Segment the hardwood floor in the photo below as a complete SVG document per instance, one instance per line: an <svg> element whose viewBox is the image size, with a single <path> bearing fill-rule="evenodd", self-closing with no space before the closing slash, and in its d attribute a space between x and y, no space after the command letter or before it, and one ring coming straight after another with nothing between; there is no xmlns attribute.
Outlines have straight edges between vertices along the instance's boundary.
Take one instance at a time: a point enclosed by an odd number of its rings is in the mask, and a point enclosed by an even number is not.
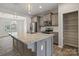
<svg viewBox="0 0 79 59"><path fill-rule="evenodd" d="M60 48L56 45L54 45L54 56L77 56L78 51L77 48L69 46L66 46L62 49Z"/></svg>
<svg viewBox="0 0 79 59"><path fill-rule="evenodd" d="M1 55L2 56L19 56L21 55L17 52L13 50L10 51Z"/></svg>

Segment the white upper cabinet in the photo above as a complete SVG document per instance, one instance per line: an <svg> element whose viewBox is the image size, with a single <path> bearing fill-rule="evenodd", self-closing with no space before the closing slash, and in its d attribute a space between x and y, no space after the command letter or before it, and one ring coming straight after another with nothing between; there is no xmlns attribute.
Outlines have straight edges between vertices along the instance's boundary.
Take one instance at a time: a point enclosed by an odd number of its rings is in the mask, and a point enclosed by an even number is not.
<svg viewBox="0 0 79 59"><path fill-rule="evenodd" d="M47 21L51 22L53 26L54 25L58 25L58 15L56 14L50 15L52 14L46 14L48 15L41 16L40 21L40 26L44 26L44 22Z"/></svg>
<svg viewBox="0 0 79 59"><path fill-rule="evenodd" d="M51 14L48 14L44 16L45 21L50 21L51 20L50 16L51 18Z"/></svg>
<svg viewBox="0 0 79 59"><path fill-rule="evenodd" d="M40 19L40 26L44 26L44 21L42 16Z"/></svg>
<svg viewBox="0 0 79 59"><path fill-rule="evenodd" d="M31 21L33 22L37 22L37 16L33 17L32 17Z"/></svg>
<svg viewBox="0 0 79 59"><path fill-rule="evenodd" d="M50 22L50 25L55 25L57 26L58 24L58 14L53 14L52 16L49 12L49 14L41 16L40 19L40 26L45 26L45 23L46 21ZM37 16L33 17L32 18L32 22L38 22ZM51 24L51 23L52 23L53 24Z"/></svg>
<svg viewBox="0 0 79 59"><path fill-rule="evenodd" d="M58 25L58 16L59 15L56 14L52 15L52 25Z"/></svg>
<svg viewBox="0 0 79 59"><path fill-rule="evenodd" d="M48 15L41 16L40 21L40 26L44 26L45 24L44 25L45 21L49 21L50 23L51 19L51 14L46 14Z"/></svg>

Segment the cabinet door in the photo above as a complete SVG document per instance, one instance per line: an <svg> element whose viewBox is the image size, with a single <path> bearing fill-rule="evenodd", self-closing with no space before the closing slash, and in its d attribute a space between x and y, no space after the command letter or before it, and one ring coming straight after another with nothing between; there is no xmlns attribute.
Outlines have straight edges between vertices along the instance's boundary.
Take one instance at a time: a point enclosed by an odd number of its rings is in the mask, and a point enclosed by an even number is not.
<svg viewBox="0 0 79 59"><path fill-rule="evenodd" d="M52 44L53 40L52 39L54 38L49 37L51 38L47 38L46 43L46 54L47 56L51 56L53 51L53 47L52 49L53 43Z"/></svg>
<svg viewBox="0 0 79 59"><path fill-rule="evenodd" d="M47 15L45 15L45 19L46 21L50 21L51 20L50 16L52 15L49 14Z"/></svg>
<svg viewBox="0 0 79 59"><path fill-rule="evenodd" d="M52 25L58 25L58 15L52 15Z"/></svg>
<svg viewBox="0 0 79 59"><path fill-rule="evenodd" d="M24 44L21 42L19 41L17 42L18 46L18 50L21 55L25 54L24 53Z"/></svg>
<svg viewBox="0 0 79 59"><path fill-rule="evenodd" d="M35 17L33 17L31 21L33 22L37 22L37 16Z"/></svg>
<svg viewBox="0 0 79 59"><path fill-rule="evenodd" d="M40 21L40 26L44 26L43 16L42 18L41 16Z"/></svg>
<svg viewBox="0 0 79 59"><path fill-rule="evenodd" d="M37 56L45 56L46 54L45 45L45 41L41 40L42 41L37 42Z"/></svg>
<svg viewBox="0 0 79 59"><path fill-rule="evenodd" d="M51 37L44 40L40 40L42 41L37 42L36 49L37 47L36 51L37 49L37 56L51 56L53 51L52 52L53 47L52 49L53 42L52 44L53 41L51 40L54 38Z"/></svg>
<svg viewBox="0 0 79 59"><path fill-rule="evenodd" d="M17 50L18 49L17 44L18 41L15 39L13 39L13 46L14 50Z"/></svg>
<svg viewBox="0 0 79 59"><path fill-rule="evenodd" d="M24 45L24 55L28 56L29 55L29 51L28 50L27 45Z"/></svg>

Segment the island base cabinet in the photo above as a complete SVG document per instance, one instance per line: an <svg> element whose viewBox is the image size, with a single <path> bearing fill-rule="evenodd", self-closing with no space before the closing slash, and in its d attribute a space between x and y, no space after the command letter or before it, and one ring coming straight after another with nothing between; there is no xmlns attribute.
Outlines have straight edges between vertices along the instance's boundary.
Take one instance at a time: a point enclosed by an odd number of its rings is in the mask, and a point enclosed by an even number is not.
<svg viewBox="0 0 79 59"><path fill-rule="evenodd" d="M13 44L14 50L18 52L20 56L51 56L52 55L53 47L52 49L53 43L52 44L53 40L52 42L53 38L51 37L49 37L49 38L41 40L38 41L33 43L31 47L32 48L28 48L28 45L23 43L23 42L20 41L14 38L13 39ZM33 50L35 51L32 51Z"/></svg>
<svg viewBox="0 0 79 59"><path fill-rule="evenodd" d="M27 45L16 39L13 39L13 47L16 52L20 54L18 55L25 56L34 56L35 55L33 51L32 53L32 49L28 49L27 46Z"/></svg>
<svg viewBox="0 0 79 59"><path fill-rule="evenodd" d="M17 43L18 41L14 39L13 40L13 49L17 52L18 47L16 46L18 46Z"/></svg>
<svg viewBox="0 0 79 59"><path fill-rule="evenodd" d="M16 39L13 39L13 49L21 55L23 55L23 45L25 45Z"/></svg>
<svg viewBox="0 0 79 59"><path fill-rule="evenodd" d="M27 47L28 46L24 45L24 55L27 56L32 56L33 54L31 49L27 49Z"/></svg>
<svg viewBox="0 0 79 59"><path fill-rule="evenodd" d="M36 49L37 53L36 51L37 55L38 56L51 56L52 54L52 46L53 46L52 42L52 38L48 38L44 40L42 40L37 42L36 47L37 45Z"/></svg>
<svg viewBox="0 0 79 59"><path fill-rule="evenodd" d="M45 48L45 41L44 41L40 40L42 41L37 42L37 56L45 56L46 55L45 51L46 53Z"/></svg>
<svg viewBox="0 0 79 59"><path fill-rule="evenodd" d="M20 54L20 55L24 55L24 44L21 42L19 41L17 42L18 46L17 45L18 49L17 49Z"/></svg>
<svg viewBox="0 0 79 59"><path fill-rule="evenodd" d="M53 38L51 38L53 37L49 38L45 41L47 41L46 44L47 45L46 47L46 51L47 55L46 53L47 56L52 56L53 54Z"/></svg>

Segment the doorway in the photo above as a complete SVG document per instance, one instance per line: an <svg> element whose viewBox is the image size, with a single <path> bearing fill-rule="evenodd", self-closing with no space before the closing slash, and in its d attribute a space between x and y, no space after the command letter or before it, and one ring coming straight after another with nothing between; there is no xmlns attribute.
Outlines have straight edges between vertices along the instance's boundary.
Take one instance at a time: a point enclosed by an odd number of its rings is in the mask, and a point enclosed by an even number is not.
<svg viewBox="0 0 79 59"><path fill-rule="evenodd" d="M78 11L74 11L76 12L72 12L64 14L63 15L63 38L64 50L68 49L67 50L69 51L65 52L68 54L70 52L73 56L75 52L76 56L78 52Z"/></svg>

